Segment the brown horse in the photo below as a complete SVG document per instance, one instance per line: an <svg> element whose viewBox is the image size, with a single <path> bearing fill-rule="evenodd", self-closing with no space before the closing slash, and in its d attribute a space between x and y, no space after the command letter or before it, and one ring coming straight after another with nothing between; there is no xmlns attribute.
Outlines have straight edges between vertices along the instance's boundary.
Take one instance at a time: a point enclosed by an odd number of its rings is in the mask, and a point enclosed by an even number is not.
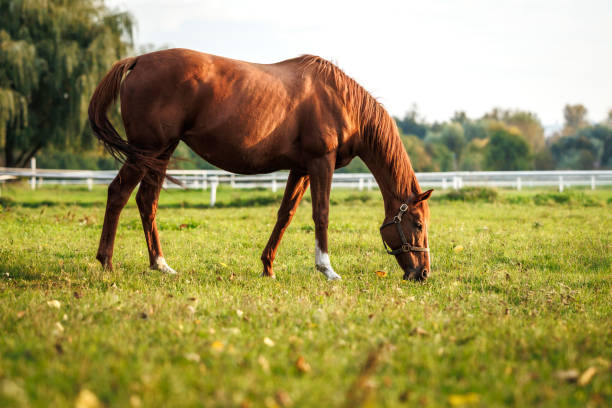
<svg viewBox="0 0 612 408"><path fill-rule="evenodd" d="M307 55L269 65L244 62L183 49L171 49L122 60L116 63L96 88L89 106L89 118L93 131L111 153L124 164L109 187L107 205L97 258L104 267L111 268L114 241L120 213L136 185L141 182L136 198L148 248L151 268L175 274L164 259L155 221L158 199L169 160L176 146L181 140L210 163L228 171L245 174L263 173L286 169L290 172L275 226L261 257L264 276L274 277L272 265L281 239L310 183L315 231L315 265L329 280L340 279L329 262L327 236L330 188L334 169L347 165L354 157L359 156L375 176L383 197L386 217L380 232L404 272L404 278L425 279L430 271L427 231L429 212L427 202L432 190L422 193L393 119L370 94L333 64L319 57ZM120 137L107 118L107 111L119 94L127 140Z"/></svg>

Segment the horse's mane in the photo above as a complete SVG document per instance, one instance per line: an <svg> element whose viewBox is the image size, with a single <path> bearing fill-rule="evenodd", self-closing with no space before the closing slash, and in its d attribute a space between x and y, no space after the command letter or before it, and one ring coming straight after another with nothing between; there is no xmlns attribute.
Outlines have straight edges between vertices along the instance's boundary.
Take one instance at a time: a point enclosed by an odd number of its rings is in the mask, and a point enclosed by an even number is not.
<svg viewBox="0 0 612 408"><path fill-rule="evenodd" d="M391 172L392 183L386 188L400 200L405 200L410 194L421 193L407 153L403 145L395 122L380 102L373 97L365 89L333 63L318 56L310 55L303 55L298 58L301 69L312 73L315 78L320 78L332 86L343 95L350 116L354 118L359 125L364 142L373 154L372 156L380 161L379 166L388 168Z"/></svg>

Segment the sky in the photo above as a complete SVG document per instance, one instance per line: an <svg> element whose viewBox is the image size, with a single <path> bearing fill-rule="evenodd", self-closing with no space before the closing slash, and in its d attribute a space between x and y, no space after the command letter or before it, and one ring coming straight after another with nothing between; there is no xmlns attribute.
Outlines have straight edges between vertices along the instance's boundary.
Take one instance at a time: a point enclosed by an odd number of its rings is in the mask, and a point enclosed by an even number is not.
<svg viewBox="0 0 612 408"><path fill-rule="evenodd" d="M401 116L415 105L423 118L429 122L449 120L455 111L464 111L474 119L496 107L528 110L536 113L545 126L552 128L563 123L563 106L582 102L588 109L588 119L594 122L602 121L612 106L612 0L402 0L354 1L335 0L199 0L106 0L112 8L129 11L137 20L135 41L138 46L189 48L208 53L259 63L272 63L303 54L316 54L334 62L379 100L393 116Z"/></svg>

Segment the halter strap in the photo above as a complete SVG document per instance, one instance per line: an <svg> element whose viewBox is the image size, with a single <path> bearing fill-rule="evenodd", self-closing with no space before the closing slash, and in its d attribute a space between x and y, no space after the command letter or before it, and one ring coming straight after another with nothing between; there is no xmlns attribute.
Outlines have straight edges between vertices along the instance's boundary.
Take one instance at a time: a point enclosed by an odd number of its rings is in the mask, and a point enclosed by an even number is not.
<svg viewBox="0 0 612 408"><path fill-rule="evenodd" d="M382 224L380 228L381 236L382 237L382 229L386 227L391 225L395 225L402 242L402 244L399 248L393 249L387 246L386 242L382 238L383 244L385 249L388 254L393 255L397 255L401 253L410 252L429 252L429 248L413 246L409 244L402 229L400 224L404 213L408 210L408 206L405 202L401 204L398 214L394 216L393 220Z"/></svg>

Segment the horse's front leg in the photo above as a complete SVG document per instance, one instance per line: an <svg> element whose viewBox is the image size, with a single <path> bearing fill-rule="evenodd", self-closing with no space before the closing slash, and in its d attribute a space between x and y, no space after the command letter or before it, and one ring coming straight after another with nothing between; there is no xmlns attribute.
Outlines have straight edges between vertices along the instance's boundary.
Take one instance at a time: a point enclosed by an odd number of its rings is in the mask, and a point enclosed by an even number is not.
<svg viewBox="0 0 612 408"><path fill-rule="evenodd" d="M263 272L262 276L275 277L272 266L280 241L294 214L303 196L309 185L309 176L300 174L293 170L289 174L281 206L278 212L277 219L275 226L261 257L263 265Z"/></svg>
<svg viewBox="0 0 612 408"><path fill-rule="evenodd" d="M330 155L317 159L310 163L308 167L311 181L311 190L313 214L313 218L315 225L315 265L318 270L325 275L328 280L340 280L341 278L334 270L330 262L328 251L328 239L327 235L329 211L329 203L330 193L335 161L335 155Z"/></svg>

